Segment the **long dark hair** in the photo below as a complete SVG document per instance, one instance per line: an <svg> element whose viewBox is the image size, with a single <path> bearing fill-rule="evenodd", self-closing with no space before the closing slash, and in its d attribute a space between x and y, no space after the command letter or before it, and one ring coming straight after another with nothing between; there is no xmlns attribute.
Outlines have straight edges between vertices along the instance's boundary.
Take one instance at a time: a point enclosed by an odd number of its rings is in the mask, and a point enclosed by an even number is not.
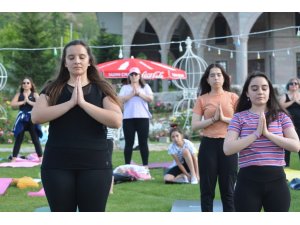
<svg viewBox="0 0 300 225"><path fill-rule="evenodd" d="M46 84L46 93L49 97L49 105L55 105L61 93L64 86L68 81L70 77L69 71L65 65L66 59L66 53L67 49L71 46L80 45L86 48L89 57L89 61L90 65L87 70L87 77L90 82L96 84L102 90L104 94L108 96L117 104L121 107L121 105L117 97L117 94L109 82L104 79L103 75L99 73L98 68L97 70L95 59L90 48L86 43L81 40L73 40L64 47L61 61L59 71L57 77L52 80L54 81L48 81Z"/></svg>
<svg viewBox="0 0 300 225"><path fill-rule="evenodd" d="M248 99L247 94L251 81L255 78L260 77L264 78L267 82L269 86L269 99L267 102L268 113L266 115L266 119L267 125L278 118L279 111L280 112L284 112L284 111L281 107L276 97L274 89L272 85L272 84L268 78L264 73L259 71L256 71L251 74L248 77L244 84L242 92L239 98L237 103L236 112L239 112L247 110L251 108L252 104L250 100Z"/></svg>
<svg viewBox="0 0 300 225"><path fill-rule="evenodd" d="M142 74L139 74L140 79L139 80L139 85L143 88L144 88L146 83L144 79L142 78ZM130 75L131 77L130 73L127 78L127 84L131 84Z"/></svg>
<svg viewBox="0 0 300 225"><path fill-rule="evenodd" d="M171 139L172 134L175 132L177 132L181 134L183 139L184 137L184 135L181 129L176 125L177 126L174 125L172 126L171 127L171 128L169 132L169 136Z"/></svg>
<svg viewBox="0 0 300 225"><path fill-rule="evenodd" d="M207 81L208 77L209 77L210 71L213 68L218 68L220 69L223 76L224 77L223 90L228 91L230 91L230 77L226 72L223 67L219 64L210 64L206 69L200 81L200 85L199 88L201 92L200 95L203 95L210 92L211 91L211 87Z"/></svg>
<svg viewBox="0 0 300 225"><path fill-rule="evenodd" d="M29 80L31 84L31 88L30 89L32 93L35 93L36 91L36 87L31 77L25 77L21 80L20 89L20 93L23 93L24 92L23 83L24 80L27 79Z"/></svg>

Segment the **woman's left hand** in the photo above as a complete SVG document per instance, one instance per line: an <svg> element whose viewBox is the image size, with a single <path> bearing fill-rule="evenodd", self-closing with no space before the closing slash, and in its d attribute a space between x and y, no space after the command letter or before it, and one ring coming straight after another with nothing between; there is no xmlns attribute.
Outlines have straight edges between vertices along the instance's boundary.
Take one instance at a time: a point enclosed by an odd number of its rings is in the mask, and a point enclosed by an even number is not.
<svg viewBox="0 0 300 225"><path fill-rule="evenodd" d="M218 120L223 121L225 120L225 117L222 110L221 104L219 104L219 117L220 119Z"/></svg>
<svg viewBox="0 0 300 225"><path fill-rule="evenodd" d="M269 133L267 126L266 120L265 113L262 112L260 116L262 121L263 128L262 129L262 135L266 137Z"/></svg>
<svg viewBox="0 0 300 225"><path fill-rule="evenodd" d="M78 76L76 81L76 85L75 88L77 88L77 103L80 107L81 106L85 103L85 101L82 88L81 80L80 76Z"/></svg>

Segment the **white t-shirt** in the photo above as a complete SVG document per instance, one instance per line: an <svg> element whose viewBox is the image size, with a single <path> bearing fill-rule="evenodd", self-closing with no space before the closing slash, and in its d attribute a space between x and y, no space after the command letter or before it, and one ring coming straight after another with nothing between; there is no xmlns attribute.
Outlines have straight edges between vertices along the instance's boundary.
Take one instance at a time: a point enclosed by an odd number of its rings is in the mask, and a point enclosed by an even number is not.
<svg viewBox="0 0 300 225"><path fill-rule="evenodd" d="M152 118L152 116L150 112L149 111L148 102L138 96L135 96L130 99L124 103L124 106L123 119L142 118ZM133 90L132 86L130 84L122 86L122 87L120 91L119 96L126 96L131 94ZM145 84L144 88L140 88L140 90L139 90L142 94L149 95L153 95L153 93L149 85Z"/></svg>
<svg viewBox="0 0 300 225"><path fill-rule="evenodd" d="M184 143L182 148L178 146L174 143L171 143L168 148L168 154L171 155L176 155L181 163L182 163L186 162L184 161L183 152L182 154L183 149L188 149L192 155L197 153L197 152L193 143L190 141L186 139L183 139ZM169 167L171 168L177 165L175 160L173 160L173 162L171 166Z"/></svg>

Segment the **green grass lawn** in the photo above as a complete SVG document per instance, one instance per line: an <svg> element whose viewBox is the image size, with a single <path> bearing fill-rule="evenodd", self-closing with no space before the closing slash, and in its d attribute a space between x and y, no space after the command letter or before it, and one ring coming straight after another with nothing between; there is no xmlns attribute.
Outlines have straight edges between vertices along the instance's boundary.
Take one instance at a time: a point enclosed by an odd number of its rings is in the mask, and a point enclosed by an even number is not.
<svg viewBox="0 0 300 225"><path fill-rule="evenodd" d="M163 169L151 169L151 174L154 179L150 181L140 181L118 184L114 186L114 193L108 197L107 211L112 212L170 212L172 205L175 200L198 200L200 195L199 190L199 185L184 184L172 185L166 185L163 181ZM0 212L32 212L37 208L47 206L47 202L45 197L28 197L26 192L33 191L37 191L40 189L25 189L21 190L13 186L9 187L5 195L0 197ZM35 178L39 178L40 171L40 167L34 167L32 168L0 168L0 177L7 177L18 178L24 176L29 176ZM157 152L150 152L150 162L161 162L170 161L171 159L166 151L159 151ZM292 201L290 211L300 212L300 191L291 190ZM123 151L115 151L113 155L113 161L114 167L123 164ZM300 165L297 154L293 153L291 160L291 168L300 169ZM133 160L139 164L141 161L139 151L134 151L133 156ZM10 152L0 152L0 158L4 158L1 162L4 162ZM216 189L216 199L220 199L218 187Z"/></svg>

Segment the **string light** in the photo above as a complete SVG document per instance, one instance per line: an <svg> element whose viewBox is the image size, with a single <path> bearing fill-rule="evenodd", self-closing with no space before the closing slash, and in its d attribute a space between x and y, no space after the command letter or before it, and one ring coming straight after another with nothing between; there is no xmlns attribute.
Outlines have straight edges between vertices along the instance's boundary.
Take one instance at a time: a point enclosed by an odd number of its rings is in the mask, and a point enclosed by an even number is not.
<svg viewBox="0 0 300 225"><path fill-rule="evenodd" d="M272 55L272 57L275 57L275 52L273 50Z"/></svg>
<svg viewBox="0 0 300 225"><path fill-rule="evenodd" d="M123 58L123 56L122 47L120 45L119 54L118 56L120 59Z"/></svg>
<svg viewBox="0 0 300 225"><path fill-rule="evenodd" d="M180 41L179 48L179 52L183 52L183 48L181 43Z"/></svg>
<svg viewBox="0 0 300 225"><path fill-rule="evenodd" d="M221 49L218 49L218 55L221 55Z"/></svg>
<svg viewBox="0 0 300 225"><path fill-rule="evenodd" d="M218 53L222 51L227 52L232 52L234 53L243 52L245 51L238 50L228 49L216 47L215 46L205 45L206 41L216 40L217 39L236 38L236 46L240 45L240 38L244 36L249 37L253 35L261 34L280 31L290 29L295 29L296 27L297 31L296 36L300 38L300 26L289 26L291 27L286 27L275 29L268 30L264 31L256 32L245 34L232 35L220 37L215 37L203 39L196 39L191 41L198 43L198 46L202 45L203 46L207 47L207 48L209 52L213 49L217 49ZM119 53L119 57L123 58L123 53L121 48L124 47L138 47L158 45L163 45L175 43L179 43L179 51L181 52L183 51L181 42L182 43L184 41L170 41L172 42L158 43L138 44L118 45L96 46L90 46L90 48L101 49L117 47L120 47ZM55 51L60 50L62 53L63 46L59 46L61 47L56 47L34 48L14 48L10 47L6 48L0 48L0 51L34 51L53 50L53 54L55 54ZM259 52L255 51L247 51L247 53L269 53L285 51L289 56L290 54L290 50L296 49L300 49L300 45L292 47L276 49L263 50L259 50Z"/></svg>
<svg viewBox="0 0 300 225"><path fill-rule="evenodd" d="M240 39L238 35L238 38L236 42L236 45L239 46L240 46L241 42L240 44Z"/></svg>
<svg viewBox="0 0 300 225"><path fill-rule="evenodd" d="M257 59L260 59L260 54L261 53L257 52Z"/></svg>
<svg viewBox="0 0 300 225"><path fill-rule="evenodd" d="M230 55L231 60L233 57L233 52L231 50Z"/></svg>
<svg viewBox="0 0 300 225"><path fill-rule="evenodd" d="M57 49L55 48L54 47L53 52L54 56L57 56Z"/></svg>

